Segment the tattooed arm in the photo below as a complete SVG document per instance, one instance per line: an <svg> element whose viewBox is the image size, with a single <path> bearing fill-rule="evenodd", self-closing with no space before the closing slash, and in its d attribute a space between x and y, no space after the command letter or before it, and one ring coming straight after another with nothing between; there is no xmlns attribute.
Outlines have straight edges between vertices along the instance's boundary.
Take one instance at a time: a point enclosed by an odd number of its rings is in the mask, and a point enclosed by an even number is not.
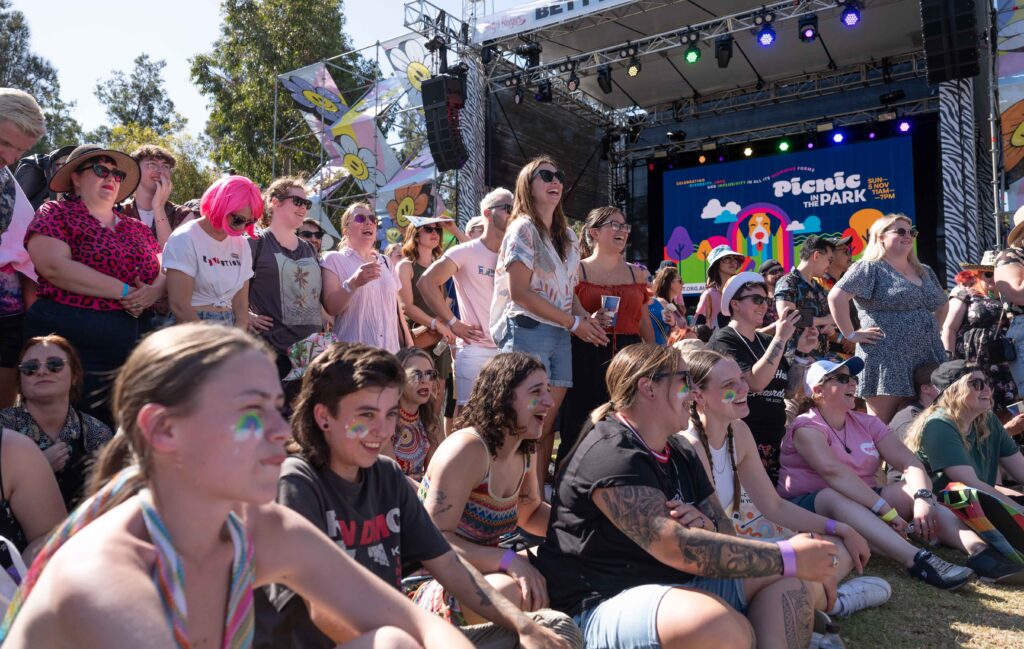
<svg viewBox="0 0 1024 649"><path fill-rule="evenodd" d="M799 319L799 312L795 310L787 310L775 324L774 336L768 344L762 357L753 365L745 376L751 391L757 391L764 390L774 379L788 342L794 334L796 329L796 324ZM759 349L758 344L754 344L751 349Z"/></svg>
<svg viewBox="0 0 1024 649"><path fill-rule="evenodd" d="M735 536L735 529L732 521L729 516L725 513L716 495L713 494L698 505L698 509L714 523L716 532L724 535Z"/></svg>

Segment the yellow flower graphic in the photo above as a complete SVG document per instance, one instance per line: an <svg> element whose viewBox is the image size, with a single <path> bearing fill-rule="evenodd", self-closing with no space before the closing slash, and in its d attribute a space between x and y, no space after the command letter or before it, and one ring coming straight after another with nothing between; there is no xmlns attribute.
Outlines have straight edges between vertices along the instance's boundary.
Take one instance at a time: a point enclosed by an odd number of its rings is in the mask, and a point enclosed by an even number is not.
<svg viewBox="0 0 1024 649"><path fill-rule="evenodd" d="M408 216L423 216L429 205L429 195L425 193L423 184L416 184L396 189L394 199L388 202L387 209L393 220L403 229L409 225Z"/></svg>
<svg viewBox="0 0 1024 649"><path fill-rule="evenodd" d="M403 42L398 46L388 51L387 55L392 65L399 75L403 75L407 78L409 83L417 92L421 92L423 82L432 76L426 64L427 54L419 40L408 40Z"/></svg>
<svg viewBox="0 0 1024 649"><path fill-rule="evenodd" d="M369 193L375 192L382 183L382 178L377 167L376 155L369 149L360 147L355 140L347 136L343 136L336 139L341 151L341 163L356 181L363 191Z"/></svg>

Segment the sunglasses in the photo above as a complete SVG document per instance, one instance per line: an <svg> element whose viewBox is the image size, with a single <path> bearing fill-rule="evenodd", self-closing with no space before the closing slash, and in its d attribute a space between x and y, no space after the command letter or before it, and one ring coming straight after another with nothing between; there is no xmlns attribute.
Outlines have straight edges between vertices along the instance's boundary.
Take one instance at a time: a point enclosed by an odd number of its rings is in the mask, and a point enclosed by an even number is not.
<svg viewBox="0 0 1024 649"><path fill-rule="evenodd" d="M440 226L434 225L426 225L418 229L422 232L437 234L441 234L443 230Z"/></svg>
<svg viewBox="0 0 1024 649"><path fill-rule="evenodd" d="M780 268L776 269L772 269L766 272L764 276L776 276L781 275L785 272Z"/></svg>
<svg viewBox="0 0 1024 649"><path fill-rule="evenodd" d="M313 204L311 200L298 196L284 196L279 200L290 200L295 207L302 207L309 211Z"/></svg>
<svg viewBox="0 0 1024 649"><path fill-rule="evenodd" d="M302 238L307 239L313 239L322 240L325 233L319 231L315 232L311 231L300 231L296 234Z"/></svg>
<svg viewBox="0 0 1024 649"><path fill-rule="evenodd" d="M353 220L355 223L362 224L370 223L376 226L378 222L374 215L364 214L359 213L353 216Z"/></svg>
<svg viewBox="0 0 1024 649"><path fill-rule="evenodd" d="M247 228L255 223L255 219L246 217L236 214L229 214L229 224L235 231Z"/></svg>
<svg viewBox="0 0 1024 649"><path fill-rule="evenodd" d="M844 374L838 374L826 378L824 382L834 381L842 385L847 385L851 383L857 384L859 381L858 377L854 375Z"/></svg>
<svg viewBox="0 0 1024 649"><path fill-rule="evenodd" d="M556 177L561 184L565 184L565 174L559 170L555 171L551 171L546 169L538 169L531 175L531 179L535 178L539 176L544 183L551 183Z"/></svg>
<svg viewBox="0 0 1024 649"><path fill-rule="evenodd" d="M491 205L488 209L494 210L495 209L502 209L507 213L511 214L513 208L511 204L505 203L503 204Z"/></svg>
<svg viewBox="0 0 1024 649"><path fill-rule="evenodd" d="M739 301L746 300L751 300L756 306L760 306L765 304L768 302L768 298L766 296L757 294L749 294L740 297L736 297L732 299Z"/></svg>
<svg viewBox="0 0 1024 649"><path fill-rule="evenodd" d="M975 390L980 392L987 388L991 389L992 385L990 380L986 378L972 378L967 381L968 386Z"/></svg>
<svg viewBox="0 0 1024 649"><path fill-rule="evenodd" d="M630 233L632 229L632 225L630 224L612 221L609 221L597 226L598 228L609 227L615 232L619 232Z"/></svg>
<svg viewBox="0 0 1024 649"><path fill-rule="evenodd" d="M909 236L912 238L917 238L919 230L915 227L911 227L909 230L905 228L900 227L886 230L886 232L896 233L900 237L904 237Z"/></svg>
<svg viewBox="0 0 1024 649"><path fill-rule="evenodd" d="M422 370L407 370L406 375L408 379L414 382L433 382L437 380L439 376L438 372L434 370L420 371Z"/></svg>
<svg viewBox="0 0 1024 649"><path fill-rule="evenodd" d="M37 373L43 365L39 361L34 359L22 363L17 367L23 376L31 376ZM66 361L58 357L48 357L45 362L46 369L51 373L57 373L63 370L66 365Z"/></svg>
<svg viewBox="0 0 1024 649"><path fill-rule="evenodd" d="M88 164L78 168L76 171L80 173L86 169L91 169L92 171L98 178L105 179L111 176L118 182L123 182L127 176L127 172L117 169L110 168L98 163Z"/></svg>
<svg viewBox="0 0 1024 649"><path fill-rule="evenodd" d="M981 277L985 279L993 279L995 273L991 272L983 272L982 274L981 272Z"/></svg>
<svg viewBox="0 0 1024 649"><path fill-rule="evenodd" d="M691 373L687 370L680 370L675 372L659 372L654 374L651 378L652 381L658 381L669 376L673 376L682 380L688 385L692 385Z"/></svg>

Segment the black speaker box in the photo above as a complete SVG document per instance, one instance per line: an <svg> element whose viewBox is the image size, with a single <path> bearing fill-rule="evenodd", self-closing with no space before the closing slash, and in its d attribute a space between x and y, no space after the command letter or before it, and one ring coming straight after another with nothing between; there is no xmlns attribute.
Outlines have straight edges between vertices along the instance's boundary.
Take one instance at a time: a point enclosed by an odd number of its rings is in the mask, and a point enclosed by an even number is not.
<svg viewBox="0 0 1024 649"><path fill-rule="evenodd" d="M422 87L423 104L426 121L428 143L436 166L440 172L460 169L468 158L459 127L459 113L464 103L463 83L460 78L447 75L438 75L423 82Z"/></svg>
<svg viewBox="0 0 1024 649"><path fill-rule="evenodd" d="M935 85L945 81L975 77L980 72L975 0L921 0L922 27L927 67L928 84Z"/></svg>

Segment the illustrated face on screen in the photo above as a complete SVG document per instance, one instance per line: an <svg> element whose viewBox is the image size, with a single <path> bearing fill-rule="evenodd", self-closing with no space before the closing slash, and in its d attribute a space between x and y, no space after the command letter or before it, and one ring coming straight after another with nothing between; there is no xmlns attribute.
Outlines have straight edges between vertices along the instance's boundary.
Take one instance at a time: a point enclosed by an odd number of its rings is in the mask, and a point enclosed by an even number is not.
<svg viewBox="0 0 1024 649"><path fill-rule="evenodd" d="M768 245L771 237L771 222L769 217L765 214L753 214L748 221L748 233L749 239L759 252L763 246Z"/></svg>

